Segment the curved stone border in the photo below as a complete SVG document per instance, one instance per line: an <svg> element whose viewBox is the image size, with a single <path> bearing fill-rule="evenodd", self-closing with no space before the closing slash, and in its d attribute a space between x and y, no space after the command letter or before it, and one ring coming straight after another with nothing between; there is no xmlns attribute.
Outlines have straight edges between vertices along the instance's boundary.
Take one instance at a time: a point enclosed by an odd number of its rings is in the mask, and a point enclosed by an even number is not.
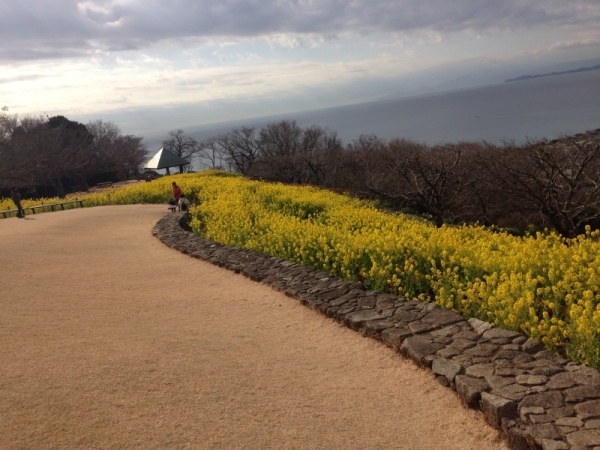
<svg viewBox="0 0 600 450"><path fill-rule="evenodd" d="M420 366L431 370L440 383L454 390L465 405L482 411L486 421L504 434L510 449L600 449L600 372L565 359L545 349L541 343L514 332L496 328L476 319L466 320L455 313L432 304L410 301L400 297L366 290L360 282L347 281L302 265L250 251L223 245L201 238L188 230L186 213L169 214L155 224L153 234L169 247L264 283L364 335L379 340Z"/></svg>

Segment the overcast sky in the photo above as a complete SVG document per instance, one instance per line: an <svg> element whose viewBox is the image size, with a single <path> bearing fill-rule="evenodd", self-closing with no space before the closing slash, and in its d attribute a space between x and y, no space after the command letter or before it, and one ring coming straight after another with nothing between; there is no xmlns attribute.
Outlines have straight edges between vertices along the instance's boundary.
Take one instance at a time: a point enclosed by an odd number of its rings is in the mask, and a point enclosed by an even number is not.
<svg viewBox="0 0 600 450"><path fill-rule="evenodd" d="M354 103L385 97L502 81L532 71L558 67L573 68L566 64L600 57L600 2L596 0L177 0L167 1L145 0L26 0L0 2L0 104L16 114L61 114L75 120L94 118L109 120L119 117L138 118L127 124L114 121L128 132L141 132L158 124L143 119L159 111L164 114L161 124L173 128Z"/></svg>

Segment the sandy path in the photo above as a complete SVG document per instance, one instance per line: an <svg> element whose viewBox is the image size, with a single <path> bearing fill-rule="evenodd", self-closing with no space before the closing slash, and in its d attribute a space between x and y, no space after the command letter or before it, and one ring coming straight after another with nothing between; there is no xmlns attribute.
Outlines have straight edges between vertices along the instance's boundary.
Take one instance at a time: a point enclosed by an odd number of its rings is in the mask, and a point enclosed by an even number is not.
<svg viewBox="0 0 600 450"><path fill-rule="evenodd" d="M506 447L476 412L465 410L451 391L438 385L429 373L418 369L384 346L340 326L266 286L169 249L151 235L151 228L166 211L164 206L138 205L78 209L0 221L0 449L92 448L113 449L219 448L498 449Z"/></svg>

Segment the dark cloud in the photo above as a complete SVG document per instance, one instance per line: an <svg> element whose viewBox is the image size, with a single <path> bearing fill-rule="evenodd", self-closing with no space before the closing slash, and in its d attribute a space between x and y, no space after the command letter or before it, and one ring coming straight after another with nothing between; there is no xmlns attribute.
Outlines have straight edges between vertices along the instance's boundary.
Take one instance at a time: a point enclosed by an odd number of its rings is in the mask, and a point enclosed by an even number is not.
<svg viewBox="0 0 600 450"><path fill-rule="evenodd" d="M160 0L129 1L121 3L117 0L29 0L25 2L5 2L0 7L0 39L5 43L0 53L2 59L24 59L66 57L84 54L91 49L124 49L141 48L154 42L167 39L214 37L254 37L278 33L315 34L330 37L341 34L366 34L380 32L409 32L417 30L429 30L444 33L466 30L481 33L545 25L556 27L564 25L596 27L600 16L600 3L596 0L469 0L315 0L184 0L167 2Z"/></svg>

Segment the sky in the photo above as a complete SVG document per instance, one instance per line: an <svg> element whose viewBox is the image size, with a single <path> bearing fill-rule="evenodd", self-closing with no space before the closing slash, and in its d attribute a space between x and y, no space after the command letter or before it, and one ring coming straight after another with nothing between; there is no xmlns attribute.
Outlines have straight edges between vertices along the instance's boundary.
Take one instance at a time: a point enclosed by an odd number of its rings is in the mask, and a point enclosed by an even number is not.
<svg viewBox="0 0 600 450"><path fill-rule="evenodd" d="M594 0L138 0L0 0L0 106L9 107L9 113L24 115L62 115L82 122L99 119L116 123L124 132L141 134L159 129L169 129L294 112L494 83L529 73L576 68L583 61L600 58L600 1Z"/></svg>

